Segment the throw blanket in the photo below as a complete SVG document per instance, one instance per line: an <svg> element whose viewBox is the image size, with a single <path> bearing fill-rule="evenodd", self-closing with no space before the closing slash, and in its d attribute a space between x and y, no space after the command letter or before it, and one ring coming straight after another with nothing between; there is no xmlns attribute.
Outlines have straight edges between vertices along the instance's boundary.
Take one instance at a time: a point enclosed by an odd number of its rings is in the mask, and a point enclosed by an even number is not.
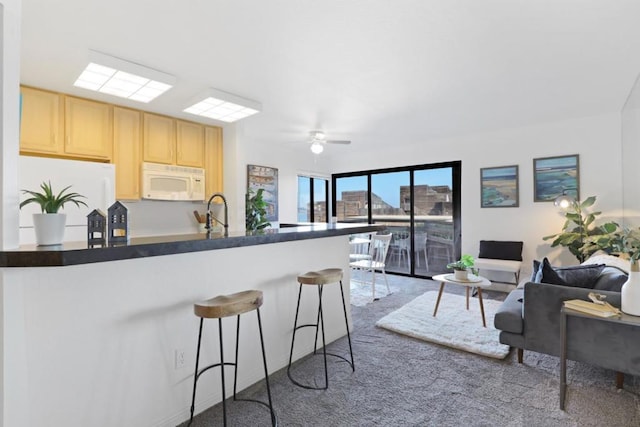
<svg viewBox="0 0 640 427"><path fill-rule="evenodd" d="M622 258L607 254L601 251L598 251L581 264L583 265L600 264L605 264L609 266L615 267L623 271L628 274L630 270L630 261L627 259L622 259Z"/></svg>

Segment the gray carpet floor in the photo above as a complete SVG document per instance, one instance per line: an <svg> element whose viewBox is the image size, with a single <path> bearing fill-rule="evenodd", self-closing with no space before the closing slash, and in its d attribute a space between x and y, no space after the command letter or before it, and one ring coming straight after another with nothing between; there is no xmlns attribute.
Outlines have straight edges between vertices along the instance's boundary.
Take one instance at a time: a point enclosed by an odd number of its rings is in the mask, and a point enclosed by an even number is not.
<svg viewBox="0 0 640 427"><path fill-rule="evenodd" d="M568 386L565 412L559 409L559 358L525 351L524 364L518 364L514 350L503 360L492 359L410 338L376 327L377 320L427 291L437 289L436 282L393 276L388 276L401 290L363 307L351 307L354 325L352 336L356 369L354 373L346 363L336 358L329 358L329 389L322 391L306 390L293 385L287 376L285 368L270 376L271 388L279 426L617 426L640 426L640 377L626 376L624 390L616 390L614 372L572 361L568 362ZM269 412L263 406L245 402L231 402L227 405L230 426L270 426ZM323 382L322 356L311 356L296 362L294 371L300 379ZM195 417L192 426L222 426L222 406L218 404ZM240 397L265 399L266 394L263 381L240 393ZM346 337L328 345L329 351L344 355L349 354ZM504 299L505 293L485 291L485 298ZM449 287L444 290L455 294L457 288Z"/></svg>

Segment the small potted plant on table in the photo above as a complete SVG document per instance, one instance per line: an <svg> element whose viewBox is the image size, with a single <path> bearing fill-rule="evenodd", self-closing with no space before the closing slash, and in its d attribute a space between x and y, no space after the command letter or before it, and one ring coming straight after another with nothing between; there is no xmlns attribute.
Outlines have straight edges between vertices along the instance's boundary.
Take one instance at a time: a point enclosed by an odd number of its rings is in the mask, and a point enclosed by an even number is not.
<svg viewBox="0 0 640 427"><path fill-rule="evenodd" d="M66 221L66 214L57 212L67 203L73 203L80 208L80 205L88 206L85 202L79 199L86 197L77 193L68 191L71 186L67 186L57 194L54 194L50 181L44 182L40 185L42 192L27 190L22 190L23 193L31 196L19 204L20 208L32 203L38 204L41 209L41 213L33 213L33 219L37 245L57 245L62 243Z"/></svg>
<svg viewBox="0 0 640 427"><path fill-rule="evenodd" d="M467 254L463 254L460 259L460 260L447 264L447 268L454 269L454 278L457 280L468 280L468 274L470 269L475 275L476 271L473 267L475 261L473 256Z"/></svg>

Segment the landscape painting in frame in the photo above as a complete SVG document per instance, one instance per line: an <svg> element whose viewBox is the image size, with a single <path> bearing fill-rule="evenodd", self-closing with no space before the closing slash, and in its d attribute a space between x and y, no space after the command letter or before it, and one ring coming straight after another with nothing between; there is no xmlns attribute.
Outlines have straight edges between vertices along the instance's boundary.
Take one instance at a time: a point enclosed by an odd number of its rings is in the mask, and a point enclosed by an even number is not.
<svg viewBox="0 0 640 427"><path fill-rule="evenodd" d="M499 167L483 168L480 170L481 180L481 208L502 207L519 207L518 169L517 165Z"/></svg>
<svg viewBox="0 0 640 427"><path fill-rule="evenodd" d="M267 215L266 219L270 222L274 222L278 221L278 169L270 167L251 165L247 165L248 190L253 190L254 193L263 188L263 199L266 203Z"/></svg>
<svg viewBox="0 0 640 427"><path fill-rule="evenodd" d="M540 202L553 201L559 196L565 194L579 200L579 155L572 155L534 159L534 202Z"/></svg>

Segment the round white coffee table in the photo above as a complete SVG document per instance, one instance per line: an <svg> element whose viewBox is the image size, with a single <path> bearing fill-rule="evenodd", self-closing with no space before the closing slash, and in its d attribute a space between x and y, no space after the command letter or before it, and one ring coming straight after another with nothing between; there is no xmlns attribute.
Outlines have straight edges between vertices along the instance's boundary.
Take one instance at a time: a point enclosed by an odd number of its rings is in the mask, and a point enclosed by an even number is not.
<svg viewBox="0 0 640 427"><path fill-rule="evenodd" d="M483 277L469 274L469 279L464 281L455 279L453 274L444 274L433 276L432 280L440 282L440 287L433 315L435 318L444 288L445 284L452 284L466 287L466 309L469 310L469 298L470 288L474 287L477 288L478 298L482 319L483 326L486 327L486 323L482 295L482 289L486 288L491 286L491 282L487 279Z"/></svg>

